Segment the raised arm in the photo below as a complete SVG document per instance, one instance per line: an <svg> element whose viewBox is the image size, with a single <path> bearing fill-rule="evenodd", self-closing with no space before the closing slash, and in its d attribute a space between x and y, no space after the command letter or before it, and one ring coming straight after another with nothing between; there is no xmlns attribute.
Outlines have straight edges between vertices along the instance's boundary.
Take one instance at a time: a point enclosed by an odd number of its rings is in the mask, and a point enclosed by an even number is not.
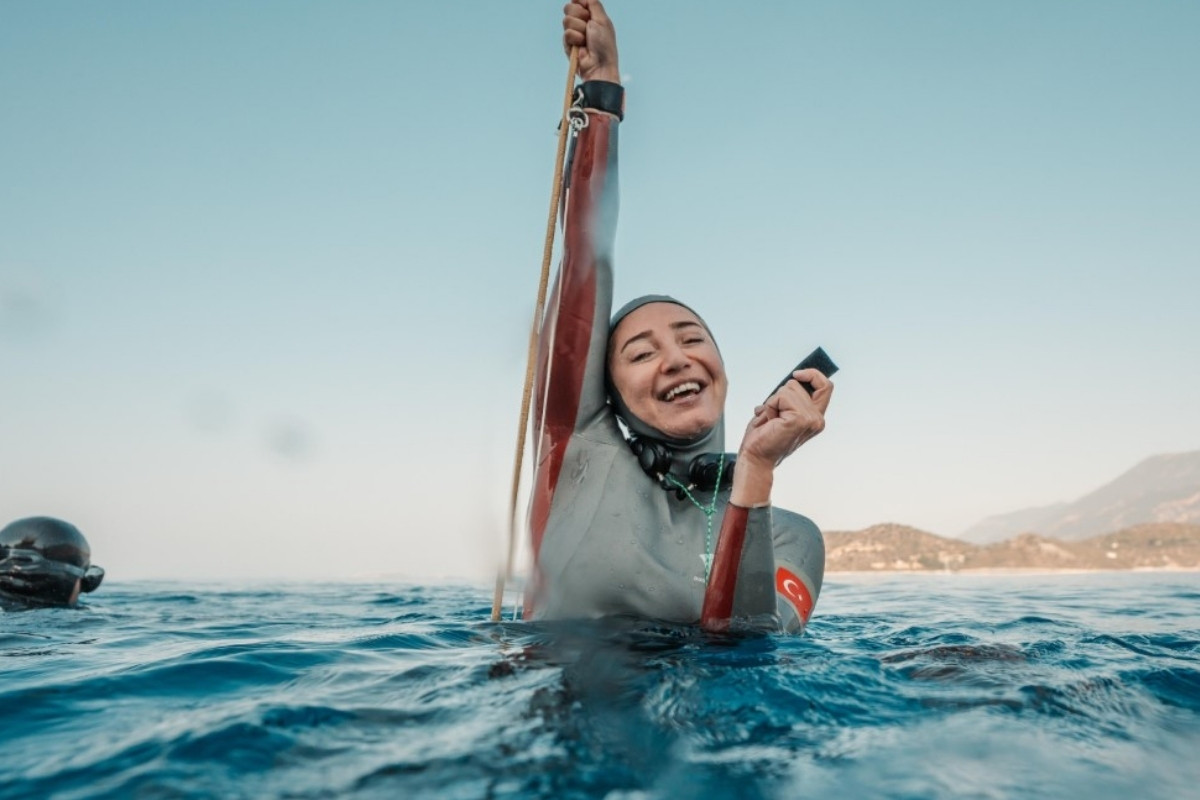
<svg viewBox="0 0 1200 800"><path fill-rule="evenodd" d="M747 428L739 450L730 502L726 509L702 611L702 626L719 631L728 626L731 618L778 614L787 630L800 630L807 620L823 579L825 550L819 531L808 519L786 512L776 512L780 519L772 519L771 496L775 469L795 450L824 429L825 419L834 384L817 370L800 370L759 408ZM814 388L811 396L800 386L802 380Z"/></svg>
<svg viewBox="0 0 1200 800"><path fill-rule="evenodd" d="M580 106L585 114L583 127L573 134L565 181L563 254L539 333L539 352L534 411L534 431L537 460L530 518L533 551L536 559L570 435L588 427L605 409L607 403L604 378L609 316L612 303L612 252L618 212L617 171L617 133L622 98L614 29L599 0L575 0L564 8L564 48L579 48L579 75L583 80Z"/></svg>

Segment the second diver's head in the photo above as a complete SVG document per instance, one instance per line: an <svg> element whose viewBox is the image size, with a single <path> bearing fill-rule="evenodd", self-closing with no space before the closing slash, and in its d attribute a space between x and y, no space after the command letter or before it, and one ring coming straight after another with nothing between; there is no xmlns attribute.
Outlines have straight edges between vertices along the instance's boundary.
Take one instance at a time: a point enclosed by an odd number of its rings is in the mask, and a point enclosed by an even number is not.
<svg viewBox="0 0 1200 800"><path fill-rule="evenodd" d="M0 598L28 605L73 606L81 592L91 592L98 587L104 576L104 570L90 563L91 553L87 540L74 525L52 517L31 517L15 521L0 529Z"/></svg>
<svg viewBox="0 0 1200 800"><path fill-rule="evenodd" d="M612 318L608 345L607 374L611 399L618 413L634 434L661 439L673 445L707 444L711 438L723 439L723 415L728 386L723 360L712 335L705 323L691 308L668 296L647 295L627 303ZM723 448L723 442L715 442L715 449Z"/></svg>

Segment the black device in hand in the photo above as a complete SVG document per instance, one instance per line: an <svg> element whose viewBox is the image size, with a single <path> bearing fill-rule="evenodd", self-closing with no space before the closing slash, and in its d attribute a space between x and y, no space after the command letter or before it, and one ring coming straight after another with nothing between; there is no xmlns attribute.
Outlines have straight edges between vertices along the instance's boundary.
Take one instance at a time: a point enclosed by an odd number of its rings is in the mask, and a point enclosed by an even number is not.
<svg viewBox="0 0 1200 800"><path fill-rule="evenodd" d="M809 369L816 369L826 377L830 377L838 371L838 367L821 347L817 347L814 351L807 356L789 372L787 376L773 389L768 398L785 385L788 381L793 379L792 373L798 370ZM811 385L805 382L799 382L811 397L815 390Z"/></svg>

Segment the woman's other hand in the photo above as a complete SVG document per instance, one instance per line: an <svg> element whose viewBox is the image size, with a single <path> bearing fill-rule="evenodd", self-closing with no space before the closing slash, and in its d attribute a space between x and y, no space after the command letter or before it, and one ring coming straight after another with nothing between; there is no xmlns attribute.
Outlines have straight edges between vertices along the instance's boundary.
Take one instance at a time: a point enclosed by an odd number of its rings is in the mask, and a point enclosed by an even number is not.
<svg viewBox="0 0 1200 800"><path fill-rule="evenodd" d="M619 83L620 79L615 31L611 20L606 13L600 0L573 0L564 7L563 27L564 31L564 49L569 54L572 47L579 47L578 75L582 81L601 80Z"/></svg>
<svg viewBox="0 0 1200 800"><path fill-rule="evenodd" d="M794 371L793 378L755 410L755 414L746 429L739 449L731 500L739 506L752 507L769 503L774 469L793 452L824 429L826 412L833 392L833 383L817 369ZM809 383L814 389L811 397L799 382Z"/></svg>

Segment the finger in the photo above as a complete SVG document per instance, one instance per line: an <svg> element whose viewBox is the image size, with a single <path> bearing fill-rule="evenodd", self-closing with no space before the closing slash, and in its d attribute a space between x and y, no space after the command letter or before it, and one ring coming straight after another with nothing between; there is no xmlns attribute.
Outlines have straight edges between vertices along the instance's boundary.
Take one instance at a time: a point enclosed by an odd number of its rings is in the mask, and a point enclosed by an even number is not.
<svg viewBox="0 0 1200 800"><path fill-rule="evenodd" d="M794 374L800 377L796 378L807 383L813 388L809 393L814 404L823 413L827 409L833 388L833 382L820 371L812 369L798 371Z"/></svg>
<svg viewBox="0 0 1200 800"><path fill-rule="evenodd" d="M587 11L575 3L569 3L564 8L564 17L562 23L564 31L563 42L564 51L568 56L574 48L586 48L586 31L587 23L586 19Z"/></svg>
<svg viewBox="0 0 1200 800"><path fill-rule="evenodd" d="M569 49L572 47L583 47L586 43L586 37L584 33L573 30L565 30L563 39L565 48Z"/></svg>
<svg viewBox="0 0 1200 800"><path fill-rule="evenodd" d="M814 391L829 383L829 379L825 375L815 368L810 368L806 369L793 371L793 377L799 381L808 384L813 387Z"/></svg>
<svg viewBox="0 0 1200 800"><path fill-rule="evenodd" d="M817 397L820 392L827 391L827 387L831 385L828 379L821 373L814 369L793 371L793 377L788 380L780 390L781 394L786 392L787 402L790 408L815 408L814 402L818 402Z"/></svg>
<svg viewBox="0 0 1200 800"><path fill-rule="evenodd" d="M780 401L783 405L792 410L806 409L813 407L813 400L809 390L799 378L792 377L781 389L779 393Z"/></svg>
<svg viewBox="0 0 1200 800"><path fill-rule="evenodd" d="M754 408L751 423L755 427L764 423L778 416L778 411L774 409L768 404L764 403L759 405Z"/></svg>
<svg viewBox="0 0 1200 800"><path fill-rule="evenodd" d="M796 440L797 446L823 431L825 427L825 420L824 413L812 399L805 396L804 405L789 410L782 426L790 431L792 435L798 437Z"/></svg>
<svg viewBox="0 0 1200 800"><path fill-rule="evenodd" d="M609 18L600 0L588 0L587 5L593 20L602 23L607 23Z"/></svg>
<svg viewBox="0 0 1200 800"><path fill-rule="evenodd" d="M834 385L832 381L827 381L825 386L822 387L814 393L813 400L823 415L827 411L832 395L834 389Z"/></svg>
<svg viewBox="0 0 1200 800"><path fill-rule="evenodd" d="M571 48L578 47L582 48L586 46L587 11L572 2L564 7L564 15L562 23L564 31L563 43L564 49L569 55Z"/></svg>

